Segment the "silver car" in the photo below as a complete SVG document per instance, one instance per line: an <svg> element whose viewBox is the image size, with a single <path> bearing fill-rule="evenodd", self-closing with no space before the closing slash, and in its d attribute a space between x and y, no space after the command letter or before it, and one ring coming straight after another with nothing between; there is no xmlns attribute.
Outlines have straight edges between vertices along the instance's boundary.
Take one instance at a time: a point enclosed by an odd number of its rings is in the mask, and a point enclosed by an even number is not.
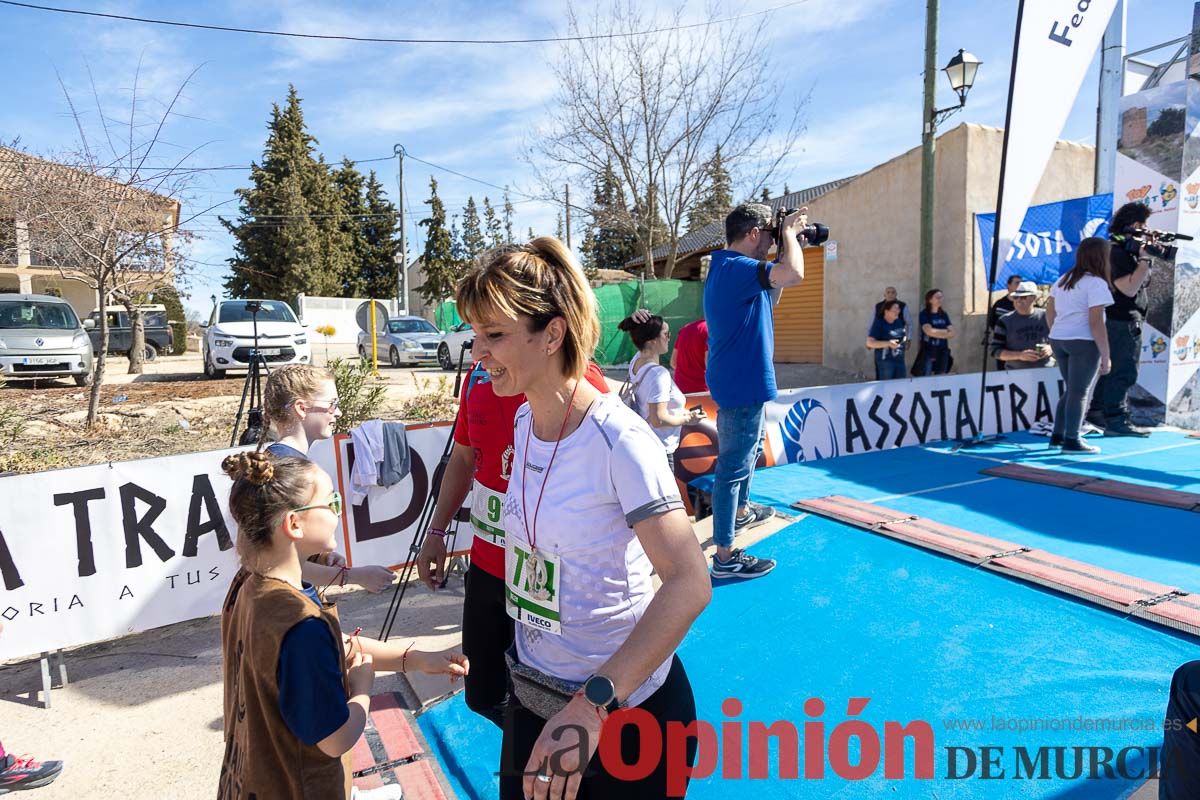
<svg viewBox="0 0 1200 800"><path fill-rule="evenodd" d="M63 299L47 295L25 294L2 294L0 298L0 373L9 378L47 378L72 377L78 386L88 386L92 379L92 344L73 308Z"/></svg>
<svg viewBox="0 0 1200 800"><path fill-rule="evenodd" d="M385 331L377 334L377 356L380 362L388 363L393 367L437 364L437 346L441 340L441 333L427 320L414 316L401 316L389 320ZM371 339L368 333L360 331L357 340L357 349L361 358L368 361L372 358Z"/></svg>

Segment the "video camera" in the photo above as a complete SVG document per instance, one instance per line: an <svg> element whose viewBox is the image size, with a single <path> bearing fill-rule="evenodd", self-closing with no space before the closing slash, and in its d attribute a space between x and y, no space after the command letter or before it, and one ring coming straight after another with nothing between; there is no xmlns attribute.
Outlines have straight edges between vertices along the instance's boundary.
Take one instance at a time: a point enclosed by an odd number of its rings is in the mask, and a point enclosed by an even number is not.
<svg viewBox="0 0 1200 800"><path fill-rule="evenodd" d="M1167 243L1177 240L1192 241L1194 237L1177 233L1129 227L1124 231L1109 235L1112 241L1121 245L1128 252L1136 258L1143 251L1151 255L1164 260L1173 260L1177 253L1178 248Z"/></svg>
<svg viewBox="0 0 1200 800"><path fill-rule="evenodd" d="M810 246L820 245L827 241L829 236L829 228L823 224L811 222L797 230L797 238L804 237ZM780 208L776 212L774 221L769 231L773 236L777 244L782 244L782 238L783 222L786 217L796 212L799 209L788 209Z"/></svg>

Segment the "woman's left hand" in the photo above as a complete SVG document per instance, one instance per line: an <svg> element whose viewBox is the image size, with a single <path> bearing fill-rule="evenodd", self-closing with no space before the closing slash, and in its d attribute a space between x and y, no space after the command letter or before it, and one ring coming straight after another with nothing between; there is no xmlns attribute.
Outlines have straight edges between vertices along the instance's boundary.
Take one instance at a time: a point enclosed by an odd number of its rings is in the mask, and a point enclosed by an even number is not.
<svg viewBox="0 0 1200 800"><path fill-rule="evenodd" d="M466 656L457 652L435 653L420 651L409 652L408 661L409 665L408 670L414 669L427 674L445 674L450 676L451 681L455 682L469 673L469 662Z"/></svg>
<svg viewBox="0 0 1200 800"><path fill-rule="evenodd" d="M325 554L325 560L327 565L334 568L339 568L345 566L347 563L346 558L336 551L330 551Z"/></svg>
<svg viewBox="0 0 1200 800"><path fill-rule="evenodd" d="M525 768L523 785L525 797L535 800L575 800L584 772L598 746L602 724L599 711L580 695L576 695L563 709L546 723L534 746ZM580 730L585 731L583 743L574 739ZM544 781L538 776L550 777ZM581 764L581 754L585 757Z"/></svg>

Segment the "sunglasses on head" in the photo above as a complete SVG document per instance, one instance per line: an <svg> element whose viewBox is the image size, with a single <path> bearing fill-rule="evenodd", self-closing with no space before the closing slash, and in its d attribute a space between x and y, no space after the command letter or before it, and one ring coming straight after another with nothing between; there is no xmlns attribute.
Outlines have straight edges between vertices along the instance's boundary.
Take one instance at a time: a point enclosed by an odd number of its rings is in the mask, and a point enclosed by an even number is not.
<svg viewBox="0 0 1200 800"><path fill-rule="evenodd" d="M294 512L299 512L307 510L322 508L326 508L336 515L341 515L343 501L339 492L334 491L326 502L307 505L298 508L290 509Z"/></svg>

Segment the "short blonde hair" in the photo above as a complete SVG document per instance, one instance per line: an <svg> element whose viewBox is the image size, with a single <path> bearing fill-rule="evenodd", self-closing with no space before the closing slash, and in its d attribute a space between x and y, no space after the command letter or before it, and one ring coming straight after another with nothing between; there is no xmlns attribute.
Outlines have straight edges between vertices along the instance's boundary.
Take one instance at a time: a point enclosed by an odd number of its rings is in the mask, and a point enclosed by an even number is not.
<svg viewBox="0 0 1200 800"><path fill-rule="evenodd" d="M525 245L504 247L484 255L477 264L458 284L456 298L458 313L470 323L492 318L503 317L515 320L524 315L530 318L533 330L542 331L554 317L562 317L567 327L562 347L564 376L577 379L582 378L600 337L600 326L595 297L581 267L567 248L557 238L545 236L534 239Z"/></svg>
<svg viewBox="0 0 1200 800"><path fill-rule="evenodd" d="M269 422L286 425L289 421L289 409L298 400L308 401L314 399L324 382L335 380L333 374L327 369L308 364L290 364L272 370L266 383L263 393L264 412Z"/></svg>

